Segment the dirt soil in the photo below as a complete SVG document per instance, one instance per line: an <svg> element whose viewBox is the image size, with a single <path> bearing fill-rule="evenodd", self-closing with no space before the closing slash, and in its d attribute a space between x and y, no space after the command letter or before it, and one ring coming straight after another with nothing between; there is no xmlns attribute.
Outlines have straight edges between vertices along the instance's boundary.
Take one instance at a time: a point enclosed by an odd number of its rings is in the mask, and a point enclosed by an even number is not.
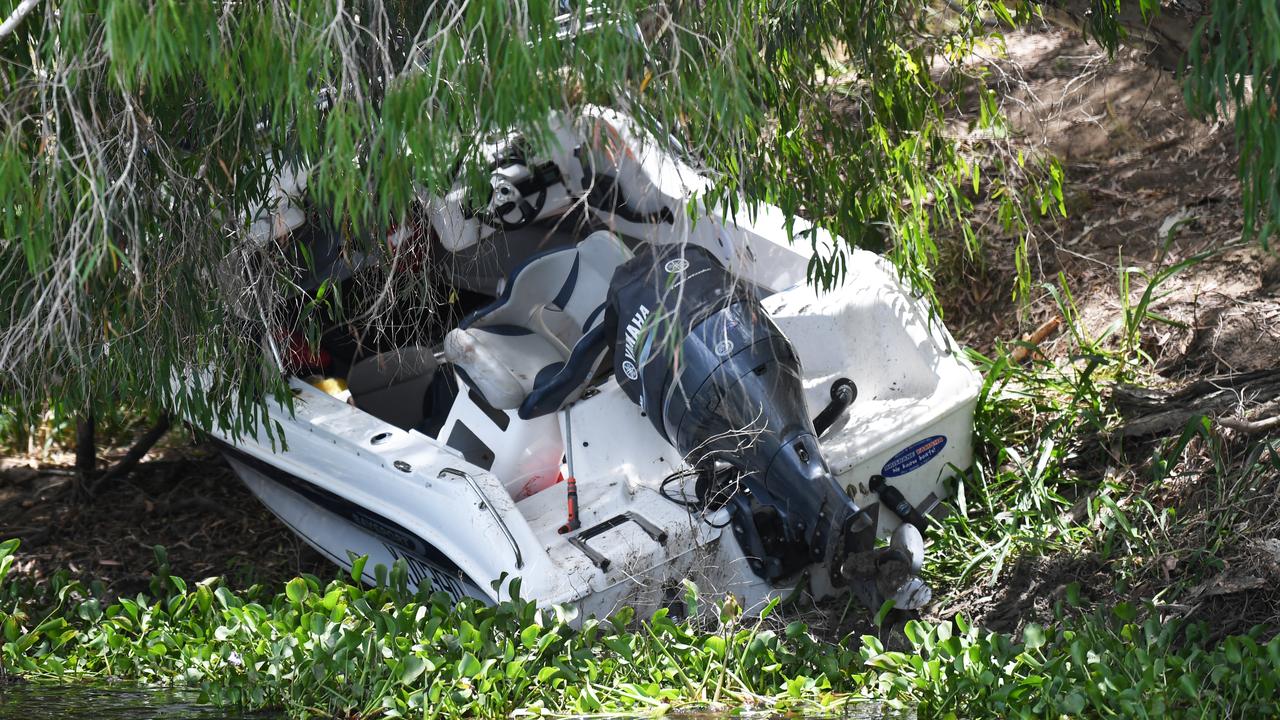
<svg viewBox="0 0 1280 720"><path fill-rule="evenodd" d="M1055 154L1066 172L1066 221L1038 226L1029 252L1033 284L1056 283L1061 272L1076 300L1083 325L1095 335L1122 316L1117 269L1123 264L1153 272L1210 250L1218 253L1162 284L1154 310L1188 327L1164 326L1146 340L1163 373L1172 378L1193 374L1274 368L1280 358L1280 256L1240 237L1243 227L1236 153L1228 123L1203 123L1188 115L1177 78L1144 65L1133 51L1124 51L1112 62L1103 50L1062 29L1009 34L1006 58L992 58L990 86L1000 95L1012 128L1011 149ZM949 327L957 337L985 352L998 340L1013 340L1058 312L1050 295L1041 290L1028 317L1020 318L1011 299L1014 239L988 233L985 266L956 277L943 301ZM977 207L978 218L990 229L995 208L989 203ZM1130 294L1135 300L1143 288L1139 283Z"/></svg>
<svg viewBox="0 0 1280 720"><path fill-rule="evenodd" d="M1240 236L1243 227L1236 154L1228 121L1207 124L1189 116L1177 78L1145 65L1134 51L1123 51L1115 60L1067 30L1010 33L1005 58L991 58L989 86L999 93L1012 126L1011 150L1053 152L1065 169L1067 219L1035 228L1028 255L1035 292L1028 312L1020 314L1012 300L1015 239L989 233L982 262L956 263L962 269L939 285L948 325L959 340L985 353L1028 335L1060 312L1045 284L1069 287L1084 332L1095 339L1125 316L1118 268L1135 267L1150 275L1202 254L1208 256L1159 284L1150 309L1169 322L1146 321L1139 345L1155 362L1156 375L1142 384L1172 390L1201 380L1232 394L1214 414L1233 420L1264 420L1280 410L1254 389L1280 376L1280 255ZM1094 554L1022 557L1004 569L996 581L969 588L931 608L936 619L961 613L995 630L1015 630L1028 621L1049 622L1068 585L1078 582L1087 599L1107 604L1125 600L1165 602L1168 616L1205 620L1220 634L1244 631L1255 624L1280 624L1280 530L1280 476L1254 477L1243 469L1259 461L1260 439L1280 432L1232 429L1221 421L1214 427L1215 452L1193 440L1155 509L1177 508L1184 534L1166 538L1170 550L1163 557L1127 558L1137 585L1118 588L1111 564L1123 561ZM1114 443L1115 458L1076 469L1083 483L1095 485L1105 475L1136 493L1143 488L1154 449L1180 434L1187 418L1177 415L1162 431L1122 437ZM1078 361L1079 345L1061 328L1039 345L1049 361ZM996 229L993 203L977 208L979 222ZM1138 301L1147 283L1135 276L1128 304ZM1201 549L1217 544L1222 548L1211 558ZM1233 533L1225 543L1213 533Z"/></svg>
<svg viewBox="0 0 1280 720"><path fill-rule="evenodd" d="M1036 288L1062 274L1073 293L1083 325L1095 335L1123 315L1116 268L1122 263L1154 271L1212 249L1216 254L1165 283L1153 308L1181 325L1151 325L1142 342L1169 384L1233 372L1276 368L1280 352L1280 264L1276 256L1241 238L1241 210L1230 127L1200 122L1187 115L1177 81L1126 52L1112 62L1098 46L1084 44L1068 31L1047 30L1009 34L1007 57L991 59L990 86L1000 93L1014 129L1009 147L1056 153L1067 173L1067 220L1036 228L1029 258ZM328 576L335 571L254 499L215 452L199 447L170 449L146 460L133 474L90 501L76 500L67 457L0 460L0 535L24 540L19 574L39 578L63 567L84 578L101 578L113 595L142 591L155 567L152 545L166 545L174 573L193 578L224 574L236 585L281 581L303 571ZM977 207L986 248L984 260L955 262L956 273L939 286L947 322L957 338L983 352L1032 331L1058 312L1050 294L1038 288L1027 312L1020 312L1011 299L1015 239L1001 235L990 202ZM997 583L967 589L933 609L945 617L958 612L998 629L1012 629L1029 619L1047 620L1068 583L1076 582L1113 600L1125 594L1112 588L1105 560L1087 556L1022 558L1004 570ZM1279 604L1268 588L1280 586L1280 514L1248 518L1236 555L1222 559L1225 573L1201 589L1192 612L1231 619L1230 627L1277 620ZM1182 496L1168 498L1192 513L1213 513L1217 506L1207 497L1208 453L1189 453ZM1059 332L1041 345L1050 359L1071 353L1069 340ZM1156 562L1172 583L1186 564L1175 558ZM1138 468L1120 469L1121 481L1140 483ZM1129 590L1150 597L1159 589L1152 586Z"/></svg>
<svg viewBox="0 0 1280 720"><path fill-rule="evenodd" d="M101 580L107 596L128 596L146 590L157 567L154 545L165 546L172 573L191 580L222 575L235 587L247 587L255 583L278 584L304 572L331 577L337 570L284 526L242 484L217 452L203 447L171 447L154 453L126 478L99 490L95 498L85 498L78 492L71 458L56 454L45 461L23 458L0 459L0 537L22 539L21 552L14 574L40 580L63 568L83 581ZM108 453L100 462L111 463L114 453Z"/></svg>

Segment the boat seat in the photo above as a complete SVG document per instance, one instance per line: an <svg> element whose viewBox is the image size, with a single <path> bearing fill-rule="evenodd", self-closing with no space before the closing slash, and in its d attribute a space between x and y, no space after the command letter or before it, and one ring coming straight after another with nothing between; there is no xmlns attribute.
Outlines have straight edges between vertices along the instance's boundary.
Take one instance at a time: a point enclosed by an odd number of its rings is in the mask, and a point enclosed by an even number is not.
<svg viewBox="0 0 1280 720"><path fill-rule="evenodd" d="M426 418L428 395L438 367L438 362L430 349L423 347L409 346L382 353L357 361L348 373L347 384L356 407L391 424L407 430L417 426Z"/></svg>
<svg viewBox="0 0 1280 720"><path fill-rule="evenodd" d="M554 249L534 256L512 271L501 297L494 303L473 313L445 337L444 350L446 357L495 409L518 409L519 417L527 419L555 412L580 396L598 371L613 339L605 335L604 319L608 288L616 267L632 257L631 251L611 232L598 231L574 246Z"/></svg>

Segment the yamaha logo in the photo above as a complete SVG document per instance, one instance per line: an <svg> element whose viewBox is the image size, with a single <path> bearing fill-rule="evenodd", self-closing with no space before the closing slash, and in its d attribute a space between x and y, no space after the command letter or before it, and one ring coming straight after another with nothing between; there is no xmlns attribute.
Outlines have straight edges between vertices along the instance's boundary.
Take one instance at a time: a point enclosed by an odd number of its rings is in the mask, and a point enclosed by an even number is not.
<svg viewBox="0 0 1280 720"><path fill-rule="evenodd" d="M716 344L714 348L715 354L720 357L726 357L731 354L734 348L734 343L730 340L726 339Z"/></svg>
<svg viewBox="0 0 1280 720"><path fill-rule="evenodd" d="M635 347L636 341L644 328L645 322L649 315L649 309L643 305L639 305L637 311L632 317L626 329L624 351L623 371L631 380L635 380L638 376Z"/></svg>
<svg viewBox="0 0 1280 720"><path fill-rule="evenodd" d="M689 260L682 258L676 258L668 261L664 266L665 271L673 274L684 272L689 266Z"/></svg>

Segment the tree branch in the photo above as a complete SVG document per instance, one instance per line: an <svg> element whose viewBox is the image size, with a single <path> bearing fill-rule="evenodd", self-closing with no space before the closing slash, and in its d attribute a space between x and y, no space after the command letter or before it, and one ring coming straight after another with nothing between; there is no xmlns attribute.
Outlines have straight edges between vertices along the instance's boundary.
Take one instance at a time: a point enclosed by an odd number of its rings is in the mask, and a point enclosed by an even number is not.
<svg viewBox="0 0 1280 720"><path fill-rule="evenodd" d="M0 23L0 40L11 34L29 13L38 5L40 0L22 0L3 23Z"/></svg>
<svg viewBox="0 0 1280 720"><path fill-rule="evenodd" d="M127 452L116 464L102 474L93 485L90 495L94 495L108 482L115 478L123 476L132 470L147 453L166 433L170 427L170 417L168 413L164 413L153 427L148 430Z"/></svg>

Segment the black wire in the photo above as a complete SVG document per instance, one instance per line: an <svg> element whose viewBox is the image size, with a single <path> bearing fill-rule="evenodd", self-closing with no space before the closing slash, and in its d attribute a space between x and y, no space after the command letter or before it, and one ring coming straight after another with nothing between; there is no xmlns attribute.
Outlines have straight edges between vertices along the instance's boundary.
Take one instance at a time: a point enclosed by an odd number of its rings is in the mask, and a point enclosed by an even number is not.
<svg viewBox="0 0 1280 720"><path fill-rule="evenodd" d="M708 526L714 529L722 529L732 524L732 513L730 516L724 523L718 525L711 522L703 515L702 519Z"/></svg>
<svg viewBox="0 0 1280 720"><path fill-rule="evenodd" d="M662 482L660 486L660 494L666 499L680 506L691 509L700 509L704 506L697 500L690 500L683 498L678 498L668 494L667 488L673 482L700 474L699 470L690 468L676 471L668 475Z"/></svg>
<svg viewBox="0 0 1280 720"><path fill-rule="evenodd" d="M697 511L703 521L713 529L723 529L732 523L732 517L722 524L716 524L707 519L707 512L722 508L733 496L733 492L725 493L722 488L728 484L713 483L709 485L709 496L713 495L717 501L723 499L713 509L710 497L706 500L679 498L668 493L667 488L673 482L700 475L705 471L697 468L689 468L676 471L668 475L659 486L660 494L666 499L691 511ZM719 475L726 473L734 473L736 482L736 471L732 468L727 468L715 473Z"/></svg>

